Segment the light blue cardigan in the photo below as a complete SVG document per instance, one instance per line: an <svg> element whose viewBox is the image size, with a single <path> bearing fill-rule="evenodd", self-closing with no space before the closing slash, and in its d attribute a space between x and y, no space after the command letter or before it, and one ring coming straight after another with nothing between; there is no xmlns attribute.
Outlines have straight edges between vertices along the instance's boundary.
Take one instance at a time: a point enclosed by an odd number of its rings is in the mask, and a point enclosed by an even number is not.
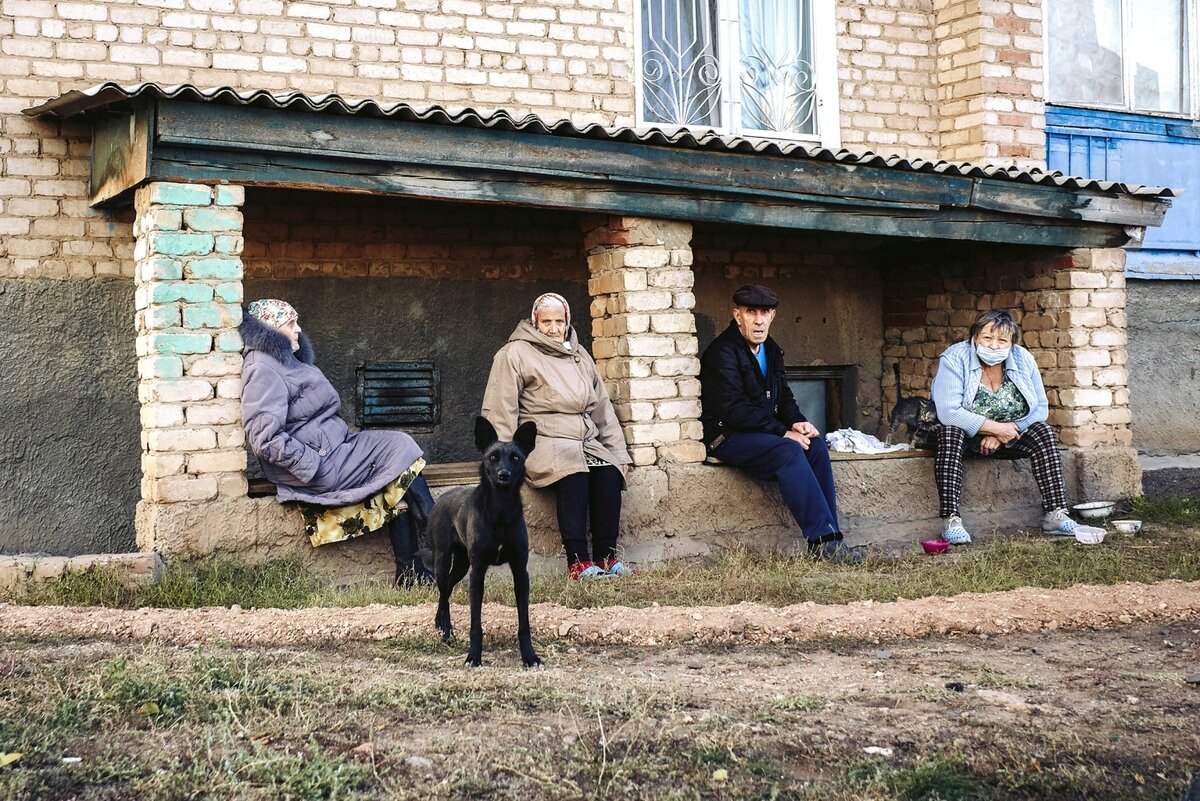
<svg viewBox="0 0 1200 801"><path fill-rule="evenodd" d="M932 397L940 423L964 430L969 437L975 436L986 420L984 416L970 410L982 380L982 365L976 354L974 342L967 340L950 345L941 355L937 372L932 383ZM1015 345L1004 363L1005 375L1012 380L1028 404L1030 412L1015 423L1022 434L1034 423L1046 421L1048 414L1048 401L1038 367L1032 354L1022 346Z"/></svg>

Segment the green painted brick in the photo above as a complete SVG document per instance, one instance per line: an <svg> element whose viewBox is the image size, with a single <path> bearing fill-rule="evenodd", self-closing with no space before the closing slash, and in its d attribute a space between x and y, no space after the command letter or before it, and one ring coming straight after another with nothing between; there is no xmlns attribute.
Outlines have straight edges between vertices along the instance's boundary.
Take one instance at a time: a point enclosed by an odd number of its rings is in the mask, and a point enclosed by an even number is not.
<svg viewBox="0 0 1200 801"><path fill-rule="evenodd" d="M212 199L212 190L209 186L166 183L159 182L151 185L151 203L172 206L206 206L210 204Z"/></svg>
<svg viewBox="0 0 1200 801"><path fill-rule="evenodd" d="M192 329L207 328L228 328L238 325L241 320L241 306L228 304L212 303L185 306L183 310L183 321L184 327Z"/></svg>
<svg viewBox="0 0 1200 801"><path fill-rule="evenodd" d="M213 298L213 286L183 281L181 282L165 282L152 285L151 303L159 304L180 301L188 303L202 303L211 302Z"/></svg>
<svg viewBox="0 0 1200 801"><path fill-rule="evenodd" d="M223 254L238 255L242 252L243 246L243 238L239 235L216 235L213 249L216 253Z"/></svg>
<svg viewBox="0 0 1200 801"><path fill-rule="evenodd" d="M207 334L154 334L149 336L151 352L158 354L186 354L207 353L212 350L213 338Z"/></svg>
<svg viewBox="0 0 1200 801"><path fill-rule="evenodd" d="M183 362L178 356L154 356L144 358L139 365L139 373L146 378L181 378L183 374Z"/></svg>
<svg viewBox="0 0 1200 801"><path fill-rule="evenodd" d="M192 259L187 266L188 277L199 279L209 279L225 281L240 280L243 276L242 260L235 258L214 257L216 258Z"/></svg>
<svg viewBox="0 0 1200 801"><path fill-rule="evenodd" d="M174 304L156 305L150 306L148 310L150 318L148 321L148 327L154 329L159 329L177 327L180 325L180 310L178 306Z"/></svg>
<svg viewBox="0 0 1200 801"><path fill-rule="evenodd" d="M151 262L149 272L149 280L180 280L183 276L183 266L182 262L176 259L161 257L156 257Z"/></svg>
<svg viewBox="0 0 1200 801"><path fill-rule="evenodd" d="M243 226L242 212L236 208L221 208L207 207L186 210L183 216L187 229L194 231L241 231Z"/></svg>
<svg viewBox="0 0 1200 801"><path fill-rule="evenodd" d="M244 297L242 282L219 283L215 288L215 295L218 300L228 303L235 303L240 304Z"/></svg>
<svg viewBox="0 0 1200 801"><path fill-rule="evenodd" d="M243 186L236 186L220 185L215 188L215 204L219 206L240 206L244 204L245 191Z"/></svg>
<svg viewBox="0 0 1200 801"><path fill-rule="evenodd" d="M223 352L240 352L243 348L242 340L239 333L235 331L230 331L219 334L216 338L216 349Z"/></svg>
<svg viewBox="0 0 1200 801"><path fill-rule="evenodd" d="M157 232L150 235L150 251L156 254L181 256L186 255L200 255L213 252L214 246L212 234L164 232Z"/></svg>

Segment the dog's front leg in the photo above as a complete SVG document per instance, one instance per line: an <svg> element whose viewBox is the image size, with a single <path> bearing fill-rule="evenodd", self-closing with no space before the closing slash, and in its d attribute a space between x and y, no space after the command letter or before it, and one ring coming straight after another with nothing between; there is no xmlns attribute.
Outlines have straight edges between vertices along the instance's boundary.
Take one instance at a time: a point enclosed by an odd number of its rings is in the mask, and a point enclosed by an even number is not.
<svg viewBox="0 0 1200 801"><path fill-rule="evenodd" d="M481 665L483 631L482 626L481 615L485 576L489 563L477 553L472 556L469 580L470 602L470 641L468 653L465 662L467 666L477 667Z"/></svg>
<svg viewBox="0 0 1200 801"><path fill-rule="evenodd" d="M531 638L531 631L529 615L530 581L525 558L521 558L510 561L514 584L514 589L518 618L518 643L523 663L527 667L538 667L543 663L534 650Z"/></svg>

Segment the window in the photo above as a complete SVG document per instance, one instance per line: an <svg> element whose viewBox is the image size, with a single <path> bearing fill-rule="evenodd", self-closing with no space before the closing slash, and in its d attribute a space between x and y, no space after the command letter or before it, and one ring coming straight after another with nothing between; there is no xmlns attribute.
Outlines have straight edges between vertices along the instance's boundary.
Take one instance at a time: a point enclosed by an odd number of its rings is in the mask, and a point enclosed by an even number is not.
<svg viewBox="0 0 1200 801"><path fill-rule="evenodd" d="M1051 102L1132 111L1195 116L1197 107L1195 93L1197 0L1048 0L1050 96Z"/></svg>
<svg viewBox="0 0 1200 801"><path fill-rule="evenodd" d="M645 125L707 129L753 136L806 139L837 148L840 139L832 0L639 0L637 17L639 52L639 122Z"/></svg>
<svg viewBox="0 0 1200 801"><path fill-rule="evenodd" d="M802 413L823 434L855 425L854 402L856 393L857 369L854 365L841 366L789 367L785 369L785 377Z"/></svg>

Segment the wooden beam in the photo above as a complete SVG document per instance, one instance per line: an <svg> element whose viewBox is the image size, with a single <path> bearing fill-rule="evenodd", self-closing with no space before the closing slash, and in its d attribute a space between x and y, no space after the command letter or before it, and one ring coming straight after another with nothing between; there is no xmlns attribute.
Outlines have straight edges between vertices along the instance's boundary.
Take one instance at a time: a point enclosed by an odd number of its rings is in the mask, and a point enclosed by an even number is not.
<svg viewBox="0 0 1200 801"><path fill-rule="evenodd" d="M712 192L860 207L871 205L900 209L969 208L1028 216L1140 226L1161 224L1168 201L1109 195L995 179L973 178L796 158L650 145L601 139L550 136L504 130L406 122L396 119L365 118L179 102L160 103L157 136L162 144L304 155L338 161L348 159L394 164L508 172L549 177L673 187L694 192Z"/></svg>
<svg viewBox="0 0 1200 801"><path fill-rule="evenodd" d="M243 185L353 192L463 202L475 202L709 222L904 237L969 240L1060 247L1120 247L1129 240L1121 226L1010 215L971 209L899 209L870 205L859 207L684 190L673 186L656 186L610 181L602 183L578 179L478 170L466 174L462 169L345 160L332 164L328 158L282 154L175 147L158 145L150 169L152 179L207 183L228 182Z"/></svg>
<svg viewBox="0 0 1200 801"><path fill-rule="evenodd" d="M154 117L150 109L143 106L133 111L121 114L106 114L95 119L89 161L89 205L93 207L108 205L123 199L123 195L147 178L152 142L151 131Z"/></svg>

